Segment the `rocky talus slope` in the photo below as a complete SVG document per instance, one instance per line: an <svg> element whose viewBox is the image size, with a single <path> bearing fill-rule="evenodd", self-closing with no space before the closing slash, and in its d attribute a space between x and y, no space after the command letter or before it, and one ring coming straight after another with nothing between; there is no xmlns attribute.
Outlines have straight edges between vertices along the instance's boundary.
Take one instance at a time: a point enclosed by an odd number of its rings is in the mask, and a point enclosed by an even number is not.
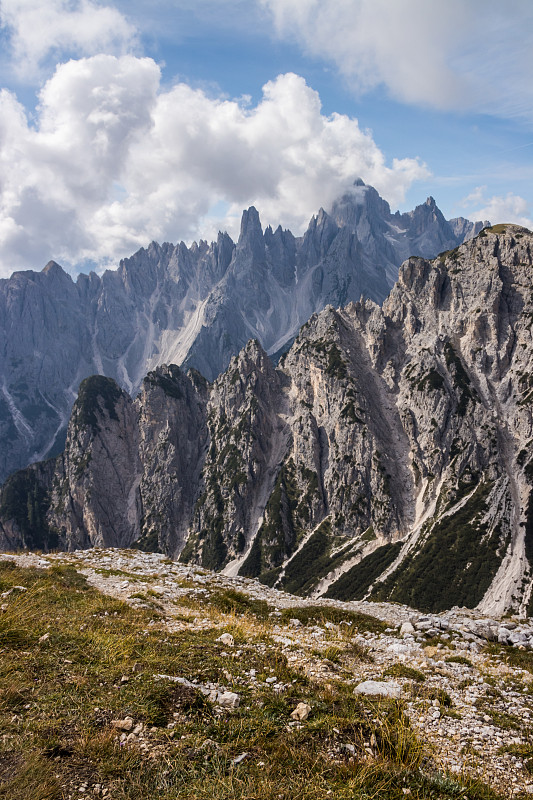
<svg viewBox="0 0 533 800"><path fill-rule="evenodd" d="M88 378L74 407L64 455L14 475L3 487L0 503L1 547L76 547L137 545L232 575L256 577L265 584L297 594L342 599L394 600L433 613L458 605L495 615L510 610L530 615L533 507L532 412L533 235L523 228L510 225L485 229L475 238L431 261L414 257L403 263L398 281L382 307L367 299L336 310L330 306L307 322L276 369L258 342L251 341L212 384L173 365L150 372L134 401L110 379Z"/></svg>
<svg viewBox="0 0 533 800"><path fill-rule="evenodd" d="M240 237L235 244L225 232L210 244L203 240L190 246L154 243L122 261L118 269L78 276L75 282L56 262L50 262L42 272L21 271L0 282L0 387L0 480L28 463L59 453L64 445L66 425L81 380L95 373L113 378L129 394L136 395L147 372L167 362L194 367L212 381L251 338L256 338L270 354L285 348L311 314L330 304L340 306L363 295L381 303L397 278L399 264L410 254L432 257L477 233L482 224L462 219L446 221L431 197L411 213L391 214L389 206L374 189L359 182L326 213L323 209L312 219L304 236L297 237L280 227L262 229L257 210L252 207L243 213Z"/></svg>
<svg viewBox="0 0 533 800"><path fill-rule="evenodd" d="M111 726L113 739L123 747L148 759L163 758L169 771L180 746L187 746L187 758L207 765L206 781L219 759L226 758L237 782L257 766L266 774L275 755L272 748L262 749L258 739L253 749L243 749L243 721L236 742L227 736L234 718L264 712L263 725L269 725L281 714L283 736L290 741L319 735L324 738L324 751L318 758L319 772L333 780L332 764L349 764L378 772L384 763L379 732L361 737L356 719L348 728L338 705L332 713L326 711L342 689L346 708L354 695L372 704L379 697L396 698L425 749L424 758L395 780L391 775L377 796L395 798L408 794L419 797L524 798L533 793L533 748L531 744L533 657L523 646L533 635L533 628L522 619L493 620L477 617L463 608L427 617L401 604L303 600L242 577L232 578L194 566L171 562L161 555L128 550L94 550L45 556L32 554L0 556L0 571L5 559L24 567L36 567L53 572L60 565L74 566L98 591L153 615L144 634L175 646L174 663L180 663L179 635L211 636L201 670L191 664L170 673L150 675L148 665L139 659L126 674L117 673L114 685L100 684L108 692L90 718ZM139 711L114 719L105 703L133 708L130 691L143 692L149 678L187 689L189 704L185 710L195 715L191 700L197 692L207 699L210 716L192 732L182 703L167 709L169 722L163 729L145 724ZM106 777L98 773L98 783L75 779L72 768L66 774L72 796L113 796L118 787L109 768ZM17 739L15 724L29 726L35 703L18 709L2 739L4 755ZM9 614L23 598L27 587L19 585L1 594L1 613ZM67 684L81 657L87 674L87 651L79 653L71 642L70 657L62 666ZM109 619L102 609L94 626L108 619L107 640L114 625L124 625L124 605L117 604ZM49 625L32 650L51 649L57 634ZM55 768L63 775L75 751L63 744ZM388 707L385 700L368 708L375 724ZM495 793L478 785L461 783L476 776L487 782ZM221 739L212 717L221 719L224 732ZM298 702L301 685L306 686L306 700ZM207 661L214 646L216 662ZM286 681L287 669L295 679ZM254 778L256 790L262 780Z"/></svg>

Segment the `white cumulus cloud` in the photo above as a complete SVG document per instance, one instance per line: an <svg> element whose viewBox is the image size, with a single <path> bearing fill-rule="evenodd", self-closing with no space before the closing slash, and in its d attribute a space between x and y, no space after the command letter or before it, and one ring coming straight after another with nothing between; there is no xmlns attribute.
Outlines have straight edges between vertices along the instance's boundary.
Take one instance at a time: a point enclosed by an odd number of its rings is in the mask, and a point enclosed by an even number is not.
<svg viewBox="0 0 533 800"><path fill-rule="evenodd" d="M35 120L30 121L15 95L5 90L0 93L0 263L3 276L23 267L39 268L51 257L72 268L85 261L111 263L152 239L172 241L204 237L219 225L236 234L242 208L255 203L265 223L282 224L300 232L320 206L326 207L359 176L377 188L395 207L415 180L427 178L429 170L414 157L388 163L368 132L360 129L357 120L341 114L323 115L318 94L295 74L282 75L265 85L262 98L255 107L233 100L213 98L181 82L169 89L161 89L159 68L152 59L127 56L100 55L61 64L42 90Z"/></svg>
<svg viewBox="0 0 533 800"><path fill-rule="evenodd" d="M522 197L510 192L505 195L487 197L487 186L479 186L462 201L463 207L467 209L472 218L488 220L493 224L506 223L513 223L521 225L533 231L533 222L528 202Z"/></svg>
<svg viewBox="0 0 533 800"><path fill-rule="evenodd" d="M34 78L49 56L57 58L66 55L91 55L103 52L121 54L126 52L136 41L136 31L121 12L111 6L107 6L90 0L0 0L0 25L9 33L13 64L21 77Z"/></svg>
<svg viewBox="0 0 533 800"><path fill-rule="evenodd" d="M312 56L318 56L333 62L358 91L365 91L382 84L400 101L445 109L466 109L504 116L526 116L531 122L533 102L533 7L530 0L481 0L434 2L425 0L287 0L258 0L272 15L278 34L296 40Z"/></svg>

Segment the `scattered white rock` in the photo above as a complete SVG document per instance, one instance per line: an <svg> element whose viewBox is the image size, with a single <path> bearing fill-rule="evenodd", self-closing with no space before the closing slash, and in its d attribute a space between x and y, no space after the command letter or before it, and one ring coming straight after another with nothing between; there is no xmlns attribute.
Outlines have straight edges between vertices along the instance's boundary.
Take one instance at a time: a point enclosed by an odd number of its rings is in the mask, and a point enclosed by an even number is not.
<svg viewBox="0 0 533 800"><path fill-rule="evenodd" d="M235 693L230 691L226 691L218 694L216 704L224 708L235 709L239 707L240 703L240 699L239 695Z"/></svg>
<svg viewBox="0 0 533 800"><path fill-rule="evenodd" d="M270 617L277 633L269 642L253 644L260 653L269 650L273 643L283 652L292 668L301 669L314 680L331 681L331 665L318 653L323 644L319 637L326 636L333 646L341 646L350 623L294 626L282 619L280 608L289 609L310 603L343 610L368 613L385 621L389 626L386 632L359 634L354 626L354 641L372 650L374 661L355 663L352 677L356 693L393 697L406 696L406 712L417 734L428 740L441 764L453 771L472 771L472 755L462 760L461 750L468 747L478 751L477 769L489 769L504 787L518 783L522 792L529 792L533 783L519 758L502 750L504 746L527 744L527 732L533 718L533 706L528 691L509 690L509 681L528 687L531 675L504 663L500 655L490 655L482 651L484 641L502 637L510 647L533 649L533 623L526 619L498 619L480 616L481 612L456 607L440 615L424 615L400 604L317 600L308 601L275 590L248 579L234 579L194 567L175 564L170 567L160 554L94 550L46 556L47 561L38 565L45 568L59 561L72 563L86 575L90 583L106 593L130 603L133 581L124 589L125 582L118 575L103 575L95 570L105 566L137 572L145 579L144 590L157 579L166 590L160 601L165 607L165 623L170 631L213 629L213 618L193 614L189 620L175 617L175 599L188 594L193 600L199 593L238 586L251 597L268 602L276 611ZM378 675L400 660L426 672L425 688L446 692L452 700L452 717L438 700L416 699L401 687L414 685L408 678L397 678L394 682L379 680ZM244 701L234 692L227 691L227 686L239 686L239 677L225 670L226 685L196 682L192 674L187 678L169 675L155 675L158 679L171 681L201 692L208 697L219 714L237 707ZM124 742L146 750L150 739L159 729L141 730L131 717L112 721L117 733ZM256 669L245 669L242 685L252 692L265 687L264 679L258 681ZM304 703L293 710L288 727L299 727L312 709ZM430 631L439 631L442 640L448 639L453 651L442 644L438 647L424 647L424 639ZM246 658L250 642L237 651L231 643L222 639L228 658ZM271 674L266 685L274 692L286 691L291 684L276 683L277 677ZM35 555L9 555L21 565L36 566ZM463 655L471 660L472 666L447 661L451 655ZM499 727L497 714L511 716L513 728ZM138 664L129 671L131 681L135 673L146 670L146 665ZM174 720L168 724L173 733L179 733ZM339 742L337 746L340 752L353 754ZM367 755L375 754L369 741ZM490 692L497 687L502 696ZM296 711L303 706L303 717ZM190 585L183 587L184 577Z"/></svg>
<svg viewBox="0 0 533 800"><path fill-rule="evenodd" d="M241 763L246 759L248 758L250 754L248 752L244 752L232 760L232 765L237 765Z"/></svg>
<svg viewBox="0 0 533 800"><path fill-rule="evenodd" d="M411 622L408 621L403 623L402 624L400 628L400 633L401 635L410 634L414 634L415 632L415 628Z"/></svg>
<svg viewBox="0 0 533 800"><path fill-rule="evenodd" d="M229 647L234 647L235 642L234 638L231 634L227 633L224 633L215 640Z"/></svg>
<svg viewBox="0 0 533 800"><path fill-rule="evenodd" d="M290 715L292 719L296 721L303 722L307 720L312 709L310 705L301 701L292 712Z"/></svg>
<svg viewBox="0 0 533 800"><path fill-rule="evenodd" d="M14 586L10 589L0 594L0 598L6 598L10 596L13 592L26 592L28 588L20 585L15 585L17 586Z"/></svg>
<svg viewBox="0 0 533 800"><path fill-rule="evenodd" d="M128 716L123 719L117 719L111 721L111 725L118 730L126 733L132 731L134 724L133 717Z"/></svg>
<svg viewBox="0 0 533 800"><path fill-rule="evenodd" d="M401 695L401 688L397 683L368 680L357 685L354 690L354 694L372 695L376 695L394 698L399 698Z"/></svg>

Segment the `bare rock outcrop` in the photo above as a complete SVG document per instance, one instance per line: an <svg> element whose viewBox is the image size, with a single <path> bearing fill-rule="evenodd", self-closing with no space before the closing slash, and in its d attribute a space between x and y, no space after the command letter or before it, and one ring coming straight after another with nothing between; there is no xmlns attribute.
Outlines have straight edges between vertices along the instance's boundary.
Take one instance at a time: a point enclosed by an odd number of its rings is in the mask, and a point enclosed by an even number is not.
<svg viewBox="0 0 533 800"><path fill-rule="evenodd" d="M221 232L213 243L152 244L120 262L119 269L79 276L75 282L53 260L41 272L21 271L0 282L0 437L0 480L30 463L57 455L64 447L67 423L81 380L97 373L112 378L133 397L139 392L145 375L159 366L171 363L196 368L209 380L215 379L251 338L256 338L270 355L288 348L302 323L329 303L339 307L363 295L381 304L396 279L401 262L410 254L431 257L471 235L466 221L452 229L431 199L408 214L391 214L389 206L374 189L359 182L326 213L323 209L312 219L304 237L295 237L289 230L262 228L257 210L252 207L244 212L238 242Z"/></svg>
<svg viewBox="0 0 533 800"><path fill-rule="evenodd" d="M258 341L252 339L213 384L175 367L161 367L148 375L135 402L110 381L93 394L93 405L78 400L69 427L66 452L52 466L34 466L23 474L40 500L34 535L43 535L40 520L70 549L105 540L108 545L134 544L234 575L256 577L266 584L299 594L345 599L393 600L433 613L458 605L497 615L509 610L532 613L533 507L533 294L533 234L518 226L504 225L484 230L476 237L431 261L412 256L401 268L399 279L382 307L363 299L338 310L330 306L310 318L276 368ZM9 501L10 481L0 496L0 532L8 546L29 541L32 527L25 512Z"/></svg>

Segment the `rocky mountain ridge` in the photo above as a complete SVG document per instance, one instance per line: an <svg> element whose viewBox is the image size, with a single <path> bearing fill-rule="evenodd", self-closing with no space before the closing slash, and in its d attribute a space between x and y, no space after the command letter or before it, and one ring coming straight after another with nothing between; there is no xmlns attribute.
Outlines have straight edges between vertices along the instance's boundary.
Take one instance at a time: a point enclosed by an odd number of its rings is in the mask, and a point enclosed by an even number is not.
<svg viewBox="0 0 533 800"><path fill-rule="evenodd" d="M9 280L0 280L0 335L4 344L0 352L0 481L16 469L59 452L63 446L68 418L81 381L94 373L111 377L132 396L137 393L147 372L167 362L194 367L212 381L251 338L256 338L270 354L286 348L302 324L329 303L339 307L363 295L381 304L396 279L399 265L409 254L430 257L476 234L481 226L462 219L446 221L432 198L408 214L391 213L388 205L373 188L359 182L327 213L321 209L302 238L280 228L263 230L255 207L243 213L240 238L236 244L223 232L214 243L150 244L102 275L80 275L75 282L53 261L41 272L15 272Z"/></svg>
<svg viewBox="0 0 533 800"><path fill-rule="evenodd" d="M519 226L503 225L483 230L477 237L431 261L412 256L401 268L398 281L382 307L365 299L341 309L327 308L306 323L276 369L258 342L252 340L211 385L196 372L168 365L149 373L134 401L110 379L97 376L84 381L73 410L64 455L16 474L3 487L0 499L0 548L139 546L234 575L248 576L295 594L343 599L393 600L434 613L458 604L491 615L511 610L532 614L533 369L532 324L533 234Z"/></svg>

